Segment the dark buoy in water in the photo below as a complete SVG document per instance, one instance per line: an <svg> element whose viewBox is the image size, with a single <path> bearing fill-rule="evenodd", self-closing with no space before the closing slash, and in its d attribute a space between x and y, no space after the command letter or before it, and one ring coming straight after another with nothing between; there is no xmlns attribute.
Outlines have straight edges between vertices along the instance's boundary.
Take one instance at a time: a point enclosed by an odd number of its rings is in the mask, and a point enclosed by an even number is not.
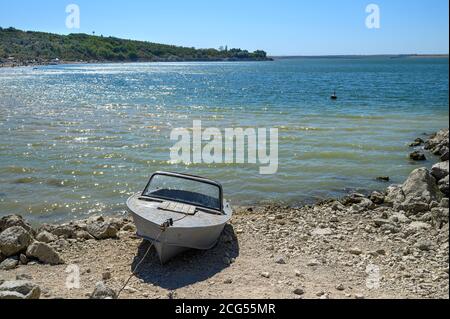
<svg viewBox="0 0 450 319"><path fill-rule="evenodd" d="M337 100L338 98L336 94L336 91L334 91L333 95L330 97L332 101L333 100Z"/></svg>

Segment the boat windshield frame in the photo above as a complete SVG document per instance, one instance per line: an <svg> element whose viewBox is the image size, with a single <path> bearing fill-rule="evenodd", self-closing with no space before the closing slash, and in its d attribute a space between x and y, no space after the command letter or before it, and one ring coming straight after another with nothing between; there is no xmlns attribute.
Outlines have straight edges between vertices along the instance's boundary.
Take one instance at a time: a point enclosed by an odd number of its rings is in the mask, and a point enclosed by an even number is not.
<svg viewBox="0 0 450 319"><path fill-rule="evenodd" d="M171 201L177 202L189 205L195 206L201 209L205 209L206 211L210 211L219 212L220 214L224 214L223 192L223 188L221 184L217 182L198 176L178 173L170 172L166 172L158 171L151 175L150 179L142 193L141 196L145 198L152 198ZM154 177L157 176L165 176L179 178L187 180L196 181L202 183L208 184L217 187L219 190L219 201L220 209L216 209L214 208L201 205L186 201L155 195L150 195L146 194L151 184Z"/></svg>

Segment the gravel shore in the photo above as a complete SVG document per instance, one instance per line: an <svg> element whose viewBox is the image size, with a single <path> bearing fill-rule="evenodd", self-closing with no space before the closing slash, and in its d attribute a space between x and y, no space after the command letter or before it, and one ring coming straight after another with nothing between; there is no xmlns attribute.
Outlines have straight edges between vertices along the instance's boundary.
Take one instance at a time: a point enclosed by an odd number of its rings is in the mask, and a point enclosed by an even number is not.
<svg viewBox="0 0 450 319"><path fill-rule="evenodd" d="M403 185L390 185L386 190L366 196L361 194L350 194L346 197L299 208L271 206L237 208L232 221L225 229L216 247L208 251L190 251L178 257L165 266L161 266L154 251L145 259L138 272L123 291L119 298L321 298L357 299L370 298L449 298L449 269L448 130L442 130L427 141L416 141L412 146L423 152L427 150L442 159L431 170L420 168L414 170ZM131 269L144 255L149 245L135 236L135 227L129 218L99 216L62 225L44 225L35 230L21 217L12 215L0 218L0 298L115 298L119 290L131 274Z"/></svg>

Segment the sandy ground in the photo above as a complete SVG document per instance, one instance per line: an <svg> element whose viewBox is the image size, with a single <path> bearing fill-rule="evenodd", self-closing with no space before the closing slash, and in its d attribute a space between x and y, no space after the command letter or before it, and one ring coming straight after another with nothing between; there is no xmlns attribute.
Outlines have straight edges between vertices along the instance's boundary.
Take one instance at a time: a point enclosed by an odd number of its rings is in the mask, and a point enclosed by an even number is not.
<svg viewBox="0 0 450 319"><path fill-rule="evenodd" d="M338 222L330 222L331 216L322 213L314 215L314 209L297 209L270 207L263 207L255 209L239 209L215 248L209 251L189 251L164 266L159 265L154 249L146 258L137 273L122 293L121 298L271 298L448 298L448 241L447 246L447 263L436 257L436 252L415 252L412 259L398 258L396 253L408 246L407 241L387 240L386 236L367 233L365 230L372 220L359 214L341 215ZM118 291L124 284L131 273L133 259L135 264L145 253L149 244L137 238L132 231L119 233L119 239L77 241L68 239L59 249L66 265L54 266L31 263L9 271L0 271L0 279L13 279L22 273L28 276L43 289L42 298L86 298L92 293L95 283L104 279L108 286ZM65 282L75 273L70 265L76 265L80 272L80 289L68 289ZM297 228L298 232L292 233L291 227Z"/></svg>

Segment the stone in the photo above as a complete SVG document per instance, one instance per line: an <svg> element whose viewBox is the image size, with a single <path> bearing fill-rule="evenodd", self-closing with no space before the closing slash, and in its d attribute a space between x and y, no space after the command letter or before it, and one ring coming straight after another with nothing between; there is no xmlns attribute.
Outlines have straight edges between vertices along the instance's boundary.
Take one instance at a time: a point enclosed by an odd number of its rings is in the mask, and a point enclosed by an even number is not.
<svg viewBox="0 0 450 319"><path fill-rule="evenodd" d="M265 278L270 278L271 276L269 272L262 272L260 275Z"/></svg>
<svg viewBox="0 0 450 319"><path fill-rule="evenodd" d="M408 178L402 186L399 194L395 197L393 205L396 210L403 210L411 214L415 214L429 210L428 205L433 201L440 202L443 196L438 187L435 179L426 168L418 168L411 173Z"/></svg>
<svg viewBox="0 0 450 319"><path fill-rule="evenodd" d="M8 257L19 253L25 250L29 246L33 239L31 235L27 230L20 226L12 226L3 231L0 235L0 250L2 254Z"/></svg>
<svg viewBox="0 0 450 319"><path fill-rule="evenodd" d="M419 151L413 151L409 156L411 160L418 161L426 161L427 159L424 153L423 153Z"/></svg>
<svg viewBox="0 0 450 319"><path fill-rule="evenodd" d="M0 270L2 270L6 271L11 270L17 267L19 263L19 260L16 258L8 258L6 259L0 263Z"/></svg>
<svg viewBox="0 0 450 319"><path fill-rule="evenodd" d="M93 292L90 297L90 299L117 299L117 295L115 291L109 287L102 281L96 283L95 288Z"/></svg>
<svg viewBox="0 0 450 319"><path fill-rule="evenodd" d="M92 235L95 239L100 240L112 238L116 238L118 231L118 229L109 223L108 222L104 222L98 221L100 222L95 222L88 224L87 229L87 230L91 236Z"/></svg>
<svg viewBox="0 0 450 319"><path fill-rule="evenodd" d="M73 238L71 239L75 238L76 230L74 226L70 225L59 225L61 226L57 226L50 232L53 234L59 237L62 237L66 239Z"/></svg>
<svg viewBox="0 0 450 319"><path fill-rule="evenodd" d="M307 264L308 267L314 267L320 265L320 262L318 260L314 259L313 259L307 262Z"/></svg>
<svg viewBox="0 0 450 319"><path fill-rule="evenodd" d="M444 194L448 199L449 193L449 177L447 174L447 176L440 180L438 185L439 189L443 195Z"/></svg>
<svg viewBox="0 0 450 319"><path fill-rule="evenodd" d="M296 295L303 295L305 292L303 288L297 288L292 292Z"/></svg>
<svg viewBox="0 0 450 319"><path fill-rule="evenodd" d="M23 217L19 215L7 215L9 216L5 216L0 219L0 233L8 228L15 226L19 226L23 228L31 234L34 235L34 231L31 225L23 219Z"/></svg>
<svg viewBox="0 0 450 319"><path fill-rule="evenodd" d="M3 297L1 294L0 299L4 298L7 299L39 299L41 294L41 290L39 286L35 284L30 281L24 280L17 280L13 281L6 281L0 285L0 294L3 293Z"/></svg>
<svg viewBox="0 0 450 319"><path fill-rule="evenodd" d="M224 282L224 284L232 284L233 282L233 280L229 278L230 279L226 279Z"/></svg>
<svg viewBox="0 0 450 319"><path fill-rule="evenodd" d="M414 221L408 225L407 230L413 233L416 233L422 231L427 230L431 228L431 226L430 224L418 221Z"/></svg>
<svg viewBox="0 0 450 319"><path fill-rule="evenodd" d="M360 300L365 299L365 296L362 294L356 294L354 295L355 299L359 299Z"/></svg>
<svg viewBox="0 0 450 319"><path fill-rule="evenodd" d="M362 250L356 247L349 249L349 252L354 255L360 255L362 254Z"/></svg>
<svg viewBox="0 0 450 319"><path fill-rule="evenodd" d="M27 255L21 254L20 253L19 260L22 265L27 265L28 263L28 258L25 256Z"/></svg>
<svg viewBox="0 0 450 319"><path fill-rule="evenodd" d="M45 264L55 265L64 264L64 262L56 251L47 244L40 242L35 242L29 246L26 253L27 257L31 258L35 258L39 260L41 262Z"/></svg>
<svg viewBox="0 0 450 319"><path fill-rule="evenodd" d="M48 243L53 242L59 239L58 238L56 235L55 235L47 231L42 231L36 236L36 240L41 242Z"/></svg>
<svg viewBox="0 0 450 319"><path fill-rule="evenodd" d="M109 280L113 277L112 276L110 272L105 272L102 274L102 278L104 281Z"/></svg>
<svg viewBox="0 0 450 319"><path fill-rule="evenodd" d="M336 286L336 290L340 291L344 291L345 290L345 286L343 284L339 284Z"/></svg>
<svg viewBox="0 0 450 319"><path fill-rule="evenodd" d="M121 229L123 231L131 232L135 232L136 231L136 227L132 223L128 223L124 225Z"/></svg>
<svg viewBox="0 0 450 319"><path fill-rule="evenodd" d="M441 155L440 159L442 162L449 161L450 157L449 156L449 147L444 147L442 152Z"/></svg>
<svg viewBox="0 0 450 319"><path fill-rule="evenodd" d="M420 241L416 243L415 246L416 247L420 250L425 251L430 251L433 245L430 241Z"/></svg>
<svg viewBox="0 0 450 319"><path fill-rule="evenodd" d="M420 138L416 138L414 142L410 144L410 147L417 147L422 145L426 142L422 139Z"/></svg>
<svg viewBox="0 0 450 319"><path fill-rule="evenodd" d="M449 161L444 161L446 162L441 162L434 165L433 166L431 172L431 174L435 177L437 181L439 181L449 175Z"/></svg>
<svg viewBox="0 0 450 319"><path fill-rule="evenodd" d="M318 228L310 232L313 234L311 235L326 236L331 235L333 234L333 230L330 228Z"/></svg>
<svg viewBox="0 0 450 319"><path fill-rule="evenodd" d="M276 264L285 265L286 263L285 259L281 257L280 257L276 259L275 262Z"/></svg>
<svg viewBox="0 0 450 319"><path fill-rule="evenodd" d="M385 182L389 182L390 181L390 177L388 176L380 176L376 178L376 180Z"/></svg>
<svg viewBox="0 0 450 319"><path fill-rule="evenodd" d="M75 236L78 239L86 240L95 239L90 233L84 230L78 230L80 231L76 231Z"/></svg>
<svg viewBox="0 0 450 319"><path fill-rule="evenodd" d="M380 205L384 203L385 196L382 193L375 191L371 194L370 199L374 204Z"/></svg>

